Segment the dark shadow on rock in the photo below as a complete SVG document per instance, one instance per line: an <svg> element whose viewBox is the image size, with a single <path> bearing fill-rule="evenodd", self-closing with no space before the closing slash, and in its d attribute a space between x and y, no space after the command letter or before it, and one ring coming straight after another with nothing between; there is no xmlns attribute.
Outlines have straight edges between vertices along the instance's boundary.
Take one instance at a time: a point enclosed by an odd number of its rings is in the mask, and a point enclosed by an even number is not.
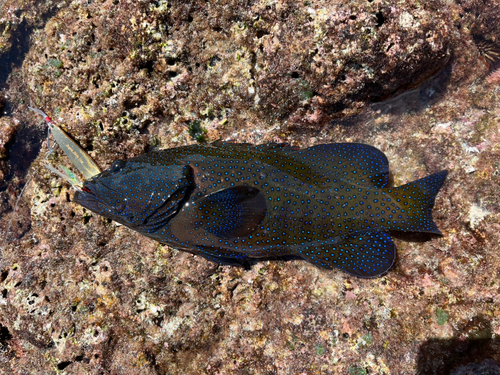
<svg viewBox="0 0 500 375"><path fill-rule="evenodd" d="M296 260L300 260L306 262L302 257L293 255L288 255L284 256L267 257L263 258L251 258L247 260L246 267L248 269L252 267L258 263L266 261L285 262Z"/></svg>
<svg viewBox="0 0 500 375"><path fill-rule="evenodd" d="M432 233L418 232L407 232L393 231L389 231L389 234L394 238L402 240L408 242L416 242L420 243L430 241L430 240L442 237L441 235Z"/></svg>
<svg viewBox="0 0 500 375"><path fill-rule="evenodd" d="M2 54L0 54L0 89L7 88L8 86L7 81L14 68L21 66L28 51L31 45L30 41L31 35L35 29L42 29L45 25L47 21L51 18L59 11L63 4L57 3L49 7L31 22L25 16L22 21L11 33L9 41L12 45L12 47ZM9 112L10 107L7 102L4 111Z"/></svg>
<svg viewBox="0 0 500 375"><path fill-rule="evenodd" d="M4 182L0 186L0 192L6 189L8 184L15 175L22 181L32 163L39 154L43 142L47 137L47 131L44 126L21 126L16 133L12 142L9 148L9 154L10 172L6 177Z"/></svg>
<svg viewBox="0 0 500 375"><path fill-rule="evenodd" d="M10 97L8 94L11 75L14 70L21 67L28 52L31 46L31 36L36 29L40 30L44 28L46 24L62 7L66 5L66 0L46 6L42 3L38 4L38 10L31 10L38 13L37 17L32 18L28 17L24 17L21 23L12 30L9 41L12 45L12 47L0 55L0 96ZM10 164L10 172L5 178L2 184L0 184L0 191L5 190L9 182L16 176L22 181L32 163L38 155L40 149L43 141L46 137L46 132L37 124L29 124L22 121L13 140L8 147L8 159ZM15 112L18 104L9 102L6 98L0 107L0 116L10 116Z"/></svg>
<svg viewBox="0 0 500 375"><path fill-rule="evenodd" d="M449 61L439 72L416 87L396 93L391 98L375 103L370 106L372 111L379 111L383 114L388 114L401 115L411 111L418 112L440 101L443 97L447 90L452 70L452 65Z"/></svg>
<svg viewBox="0 0 500 375"><path fill-rule="evenodd" d="M361 113L332 121L329 125L339 125L345 127L351 127L370 122L380 115L385 115L389 114L399 116L412 112L419 112L440 101L444 96L447 90L452 71L451 58L446 65L434 75L418 85L417 87L403 88L387 96L376 98Z"/></svg>
<svg viewBox="0 0 500 375"><path fill-rule="evenodd" d="M5 89L9 87L7 80L15 67L20 67L30 47L30 36L33 31L33 27L29 25L25 18L18 26L15 32L11 34L12 46L8 52L0 55L0 89ZM4 100L3 107L0 116L6 115L10 115L12 109L8 100Z"/></svg>
<svg viewBox="0 0 500 375"><path fill-rule="evenodd" d="M420 346L417 362L417 375L479 375L500 374L500 338L493 338L491 325L488 319L482 316L477 316L465 322L459 322L453 338L449 339L430 339L424 342Z"/></svg>

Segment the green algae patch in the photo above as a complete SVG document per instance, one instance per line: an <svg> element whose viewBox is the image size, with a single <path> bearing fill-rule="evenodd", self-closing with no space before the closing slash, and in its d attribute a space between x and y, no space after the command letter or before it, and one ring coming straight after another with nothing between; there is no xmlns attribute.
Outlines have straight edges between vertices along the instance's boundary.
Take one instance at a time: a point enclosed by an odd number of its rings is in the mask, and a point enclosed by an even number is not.
<svg viewBox="0 0 500 375"><path fill-rule="evenodd" d="M436 311L436 318L437 322L439 325L443 325L448 321L449 317L449 313L442 309L443 308L438 308Z"/></svg>
<svg viewBox="0 0 500 375"><path fill-rule="evenodd" d="M314 96L314 92L309 82L305 80L301 79L300 79L298 83L299 95L300 100L304 101L308 101L310 99Z"/></svg>
<svg viewBox="0 0 500 375"><path fill-rule="evenodd" d="M48 65L49 65L58 69L62 68L63 66L63 62L60 60L56 58L51 58L47 60Z"/></svg>
<svg viewBox="0 0 500 375"><path fill-rule="evenodd" d="M364 334L363 338L365 345L369 345L373 344L373 338L371 333L369 333L365 335Z"/></svg>
<svg viewBox="0 0 500 375"><path fill-rule="evenodd" d="M203 127L201 125L201 121L197 120L191 123L188 130L191 137L199 143L203 143L206 142L206 138L207 130Z"/></svg>
<svg viewBox="0 0 500 375"><path fill-rule="evenodd" d="M317 344L315 348L316 354L316 355L320 356L324 354L325 350L325 349L321 344Z"/></svg>
<svg viewBox="0 0 500 375"><path fill-rule="evenodd" d="M366 369L359 367L353 366L348 369L349 373L349 375L367 375L367 373Z"/></svg>

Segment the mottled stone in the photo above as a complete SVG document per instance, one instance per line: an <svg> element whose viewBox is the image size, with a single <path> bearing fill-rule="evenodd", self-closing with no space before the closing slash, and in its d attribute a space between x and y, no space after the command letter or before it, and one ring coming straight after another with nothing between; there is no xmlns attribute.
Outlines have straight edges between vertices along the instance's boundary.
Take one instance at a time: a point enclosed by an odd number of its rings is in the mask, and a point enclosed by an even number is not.
<svg viewBox="0 0 500 375"><path fill-rule="evenodd" d="M498 278L500 259L500 130L500 92L495 82L485 83L491 67L481 56L474 40L478 36L494 42L500 37L497 20L499 2L381 1L228 1L210 2L112 0L63 3L50 15L46 4L31 4L30 10L11 1L5 9L19 8L18 17L48 13L46 25L31 34L31 45L21 68L14 67L5 90L11 111L2 124L22 123L25 132L44 138L40 119L27 110L26 103L45 110L105 169L116 159L136 156L154 147L173 147L201 140L233 139L242 142L286 141L301 147L330 142L365 142L381 149L390 161L394 186L446 169L451 173L438 196L434 216L443 237L397 236L398 262L384 277L359 280L337 271L323 271L301 260L255 262L249 270L216 265L198 257L166 247L73 204L71 186L42 168L28 184L15 214L12 210L26 179L26 168L19 167L0 192L0 232L3 238L12 217L12 228L0 260L0 369L9 374L39 373L100 374L363 374L444 373L469 364L477 353L499 362L500 307ZM49 163L70 165L57 147L49 158ZM48 149L44 142L31 170L39 168ZM22 166L23 157L7 154L5 161Z"/></svg>

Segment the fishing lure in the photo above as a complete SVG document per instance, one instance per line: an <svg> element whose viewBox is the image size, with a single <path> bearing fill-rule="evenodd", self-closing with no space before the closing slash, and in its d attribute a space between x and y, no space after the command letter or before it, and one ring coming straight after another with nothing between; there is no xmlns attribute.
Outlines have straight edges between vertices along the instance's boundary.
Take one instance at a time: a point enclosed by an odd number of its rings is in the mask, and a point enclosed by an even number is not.
<svg viewBox="0 0 500 375"><path fill-rule="evenodd" d="M52 119L42 111L36 108L28 107L29 109L42 116L43 116L48 126L49 131L52 135L57 143L75 166L83 175L87 179L99 174L102 171L86 152L63 131L58 125L54 123ZM73 172L64 166L60 166L62 171L53 166L48 163L48 156L52 153L54 149L51 145L49 136L47 136L48 151L45 156L42 162L43 166L55 174L67 181L77 190L81 188L82 184ZM1 250L3 259L3 252L6 246L12 223L16 211L20 200L24 193L24 191L32 179L41 167L37 167L31 174L21 192L14 206L12 215L9 221Z"/></svg>
<svg viewBox="0 0 500 375"><path fill-rule="evenodd" d="M31 107L27 107L31 110L43 116L48 125L50 131L56 142L73 164L83 175L86 180L100 173L101 171L97 165L85 151L75 142L57 125L53 121L50 117L40 110ZM50 171L58 175L69 182L73 186L78 189L82 184L70 170L62 166L63 172L60 171L46 162L47 158L52 152L53 150L49 142L49 151L45 157L44 164Z"/></svg>
<svg viewBox="0 0 500 375"><path fill-rule="evenodd" d="M388 188L389 165L386 156L376 148L363 144L350 143L324 144L300 150L282 144L252 145L217 142L209 145L194 145L148 153L132 159L116 161L109 169L86 180L75 194L74 201L92 211L122 224L144 235L178 249L190 252L222 264L238 265L244 263L249 259L288 255L298 256L319 267L330 269L336 268L360 277L373 277L386 273L394 263L396 250L388 231L440 233L432 218L432 210L436 196L446 177L446 170L399 187Z"/></svg>

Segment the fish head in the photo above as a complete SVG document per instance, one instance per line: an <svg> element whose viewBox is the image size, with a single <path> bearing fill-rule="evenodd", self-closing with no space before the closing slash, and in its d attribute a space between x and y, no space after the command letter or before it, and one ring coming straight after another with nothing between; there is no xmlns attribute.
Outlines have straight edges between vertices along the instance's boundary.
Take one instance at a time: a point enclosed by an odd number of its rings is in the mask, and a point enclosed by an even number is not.
<svg viewBox="0 0 500 375"><path fill-rule="evenodd" d="M160 163L153 158L139 157L132 159L115 161L111 167L105 171L84 182L81 190L76 192L74 199L75 202L96 213L139 231L149 233L154 233L166 225L179 211L190 196L195 187L192 168L188 165L179 165L175 163Z"/></svg>

